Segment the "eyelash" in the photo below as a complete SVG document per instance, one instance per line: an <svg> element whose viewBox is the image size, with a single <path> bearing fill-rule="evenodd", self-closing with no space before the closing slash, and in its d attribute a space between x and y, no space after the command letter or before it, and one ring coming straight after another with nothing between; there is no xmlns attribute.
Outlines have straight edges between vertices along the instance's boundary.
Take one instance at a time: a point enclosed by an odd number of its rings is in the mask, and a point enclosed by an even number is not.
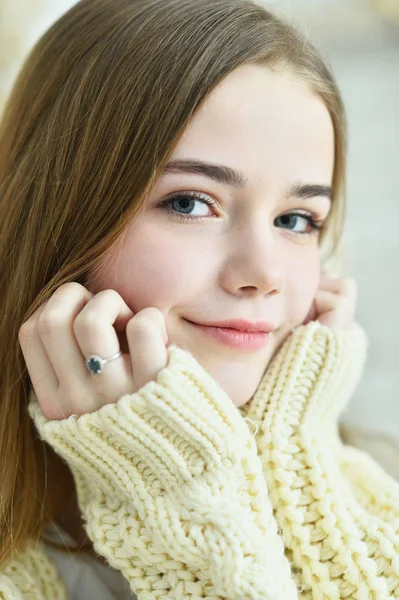
<svg viewBox="0 0 399 600"><path fill-rule="evenodd" d="M189 217L177 212L171 208L171 204L177 200L196 200L201 202L211 208L218 206L214 201L209 198L204 197L197 192L176 193L173 197L158 203L157 208L161 208L170 213L181 222L192 222L194 221L201 222L210 217L199 216ZM323 223L315 219L313 213L299 212L292 212L281 216L297 216L306 219L311 231L297 232L289 230L292 234L301 236L318 234L323 228Z"/></svg>

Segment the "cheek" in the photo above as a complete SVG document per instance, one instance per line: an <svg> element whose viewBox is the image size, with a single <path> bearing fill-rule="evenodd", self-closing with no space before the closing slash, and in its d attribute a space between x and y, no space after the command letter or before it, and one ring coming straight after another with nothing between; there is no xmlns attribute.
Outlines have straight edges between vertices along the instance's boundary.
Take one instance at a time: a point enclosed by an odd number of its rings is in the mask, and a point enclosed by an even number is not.
<svg viewBox="0 0 399 600"><path fill-rule="evenodd" d="M287 292L286 296L288 319L295 326L301 323L306 317L310 309L319 284L320 276L320 259L318 251L314 251L303 257L298 252L298 256L292 260L288 274L286 284L286 288Z"/></svg>
<svg viewBox="0 0 399 600"><path fill-rule="evenodd" d="M158 230L153 232L142 226L138 231L130 231L125 237L123 245L112 260L107 262L100 275L96 280L96 290L111 288L115 289L122 297L132 311L136 313L146 307L155 306L165 313L177 305L182 304L199 291L202 270L206 276L203 266L204 262L198 254L192 244L184 244L178 241L177 237Z"/></svg>

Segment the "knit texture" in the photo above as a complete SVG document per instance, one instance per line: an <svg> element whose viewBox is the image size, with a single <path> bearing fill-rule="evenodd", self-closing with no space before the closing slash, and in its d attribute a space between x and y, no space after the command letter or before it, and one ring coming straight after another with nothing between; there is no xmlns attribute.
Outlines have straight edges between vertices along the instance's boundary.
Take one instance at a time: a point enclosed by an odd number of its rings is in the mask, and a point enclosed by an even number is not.
<svg viewBox="0 0 399 600"><path fill-rule="evenodd" d="M399 486L365 453L343 445L338 436L338 421L360 377L366 353L366 337L357 324L349 330L331 330L314 322L297 329L275 358L251 402L242 409L242 414L251 418L259 428L257 442L275 515L284 539L287 557L295 564L295 579L302 598L330 600L336 599L381 600L399 597Z"/></svg>
<svg viewBox="0 0 399 600"><path fill-rule="evenodd" d="M168 366L136 393L89 414L53 422L43 417L33 391L29 411L42 438L66 460L74 475L79 503L88 533L97 552L125 576L139 600L227 599L380 600L399 597L399 486L365 453L343 445L338 436L338 420L359 380L366 354L366 336L357 324L349 330L331 330L315 322L295 329L275 356L251 401L239 410L190 353L171 345ZM22 598L64 598L54 573L38 560L27 593L19 574L26 568L16 559L0 576L0 598L11 600ZM253 430L248 418L259 428L255 442ZM46 595L48 585L61 591Z"/></svg>
<svg viewBox="0 0 399 600"><path fill-rule="evenodd" d="M55 567L43 551L40 544L38 545L29 542L25 550L21 555L17 555L4 566L0 574L0 600L67 600L67 596L64 582L61 580Z"/></svg>
<svg viewBox="0 0 399 600"><path fill-rule="evenodd" d="M42 437L68 462L75 476L79 505L95 550L106 558L111 566L121 571L140 600L152 598L207 598L291 600L297 599L297 592L273 514L254 438L246 423L230 399L190 354L175 346L170 346L168 366L159 373L156 381L151 381L136 393L124 396L115 404L108 404L95 412L58 421L47 421L34 399L30 406L30 412Z"/></svg>

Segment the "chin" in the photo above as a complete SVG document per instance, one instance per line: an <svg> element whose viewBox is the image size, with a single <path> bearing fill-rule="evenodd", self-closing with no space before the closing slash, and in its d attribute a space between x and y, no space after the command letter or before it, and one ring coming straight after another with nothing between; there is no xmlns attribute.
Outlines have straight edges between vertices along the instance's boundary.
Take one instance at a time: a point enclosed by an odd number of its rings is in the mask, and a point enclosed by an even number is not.
<svg viewBox="0 0 399 600"><path fill-rule="evenodd" d="M233 399L233 404L238 408L240 408L249 402L250 402L251 398L249 399L243 399L245 400L239 399Z"/></svg>
<svg viewBox="0 0 399 600"><path fill-rule="evenodd" d="M239 382L235 382L236 384L232 390L232 382L229 382L228 390L226 387L228 386L220 386L225 388L224 390L231 400L236 407L240 408L250 402L255 394L263 377L265 370L266 372L267 367L266 366L259 377L252 378L252 384L253 385L249 386L247 381L241 388Z"/></svg>

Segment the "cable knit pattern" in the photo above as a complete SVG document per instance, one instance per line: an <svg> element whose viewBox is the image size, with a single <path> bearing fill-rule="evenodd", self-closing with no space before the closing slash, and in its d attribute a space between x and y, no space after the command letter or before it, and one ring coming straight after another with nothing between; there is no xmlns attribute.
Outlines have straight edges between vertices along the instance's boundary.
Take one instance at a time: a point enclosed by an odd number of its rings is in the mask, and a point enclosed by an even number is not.
<svg viewBox="0 0 399 600"><path fill-rule="evenodd" d="M371 460L368 454L354 447L343 446L341 450L339 458L342 471L348 482L359 503L372 514L379 517L392 526L396 534L399 534L399 486L396 480L389 476L378 464Z"/></svg>
<svg viewBox="0 0 399 600"><path fill-rule="evenodd" d="M126 577L139 600L255 599L264 600L382 600L399 598L399 486L365 453L342 444L338 436L338 420L360 378L366 355L366 336L357 324L349 330L332 330L314 321L293 331L271 362L252 400L239 410L189 353L173 346L169 348L169 365L159 373L156 382L149 382L135 394L124 396L115 404L106 405L94 413L57 421L48 421L41 412L33 391L29 409L41 436L67 461L75 477L78 497L88 533L97 552ZM36 551L30 550L22 562L14 561L0 576L0 597L4 600L64 598L61 584L41 557L39 545ZM256 446L246 417L257 426Z"/></svg>
<svg viewBox="0 0 399 600"><path fill-rule="evenodd" d="M295 564L297 584L303 598L318 600L348 599L361 600L385 600L399 597L398 484L390 478L368 457L342 445L337 434L337 420L359 379L365 357L366 339L362 330L356 325L349 330L331 330L315 322L297 329L275 357L252 400L241 412L253 420L259 427L258 446L276 518L283 535L288 557ZM358 475L351 481L354 471Z"/></svg>
<svg viewBox="0 0 399 600"><path fill-rule="evenodd" d="M63 582L59 577L56 568L43 551L40 544L36 546L29 542L26 548L22 555L16 556L5 565L4 565L0 574L0 600L67 600L66 590Z"/></svg>
<svg viewBox="0 0 399 600"><path fill-rule="evenodd" d="M110 565L122 572L139 598L207 598L291 600L297 599L297 592L275 521L254 439L246 423L230 399L190 354L175 346L170 346L168 366L136 393L122 397L116 404L108 404L95 412L58 421L48 421L43 415L36 400L32 399L30 413L41 435L69 464L75 476L79 502L89 535L97 552L105 557ZM152 567L154 578L149 581L147 574Z"/></svg>

